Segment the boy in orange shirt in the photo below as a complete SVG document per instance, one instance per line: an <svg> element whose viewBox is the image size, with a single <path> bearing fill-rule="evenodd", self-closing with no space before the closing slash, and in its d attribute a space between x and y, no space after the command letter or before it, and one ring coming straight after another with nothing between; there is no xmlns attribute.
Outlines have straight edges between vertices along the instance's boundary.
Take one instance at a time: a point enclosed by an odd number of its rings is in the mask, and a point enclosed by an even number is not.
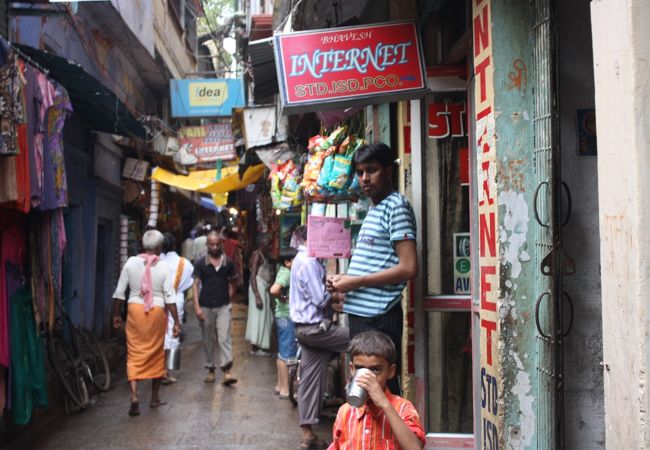
<svg viewBox="0 0 650 450"><path fill-rule="evenodd" d="M393 342L386 334L376 331L367 331L359 334L350 341L349 349L351 360L350 366L353 372L362 368L370 369L371 373L366 373L357 378L357 383L368 392L368 398L363 406L356 408L346 403L339 409L333 429L333 441L327 450L349 450L381 448L400 450L421 450L425 442L424 430L419 420L419 416L412 403L401 397L393 394L386 388L388 380L395 376L396 368L396 352Z"/></svg>

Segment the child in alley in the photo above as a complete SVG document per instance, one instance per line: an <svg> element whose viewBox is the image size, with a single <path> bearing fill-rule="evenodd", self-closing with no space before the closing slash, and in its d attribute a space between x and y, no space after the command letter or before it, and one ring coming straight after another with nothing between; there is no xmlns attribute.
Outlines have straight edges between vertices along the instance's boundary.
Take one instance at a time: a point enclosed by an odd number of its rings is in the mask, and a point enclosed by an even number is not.
<svg viewBox="0 0 650 450"><path fill-rule="evenodd" d="M333 441L327 450L349 450L383 448L394 450L421 450L425 442L424 430L416 410L411 402L397 395L392 394L387 387L388 380L396 375L396 352L393 342L386 334L376 331L366 331L357 335L350 341L349 350L351 360L350 367L353 374L362 368L370 370L354 380L369 394L366 402L360 407L356 408L347 403L339 409L333 429Z"/></svg>

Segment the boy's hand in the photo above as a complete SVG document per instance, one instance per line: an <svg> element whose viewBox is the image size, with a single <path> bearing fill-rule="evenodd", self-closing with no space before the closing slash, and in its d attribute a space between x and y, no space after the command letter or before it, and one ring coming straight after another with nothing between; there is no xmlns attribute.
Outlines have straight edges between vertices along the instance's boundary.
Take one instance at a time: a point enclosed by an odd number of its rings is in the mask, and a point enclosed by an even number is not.
<svg viewBox="0 0 650 450"><path fill-rule="evenodd" d="M391 406L385 394L374 373L370 372L366 372L359 377L357 381L360 386L367 391L369 397L378 408L383 409L389 406Z"/></svg>
<svg viewBox="0 0 650 450"><path fill-rule="evenodd" d="M339 292L344 293L358 289L360 286L361 277L340 274L333 277L331 281L331 284L334 290Z"/></svg>

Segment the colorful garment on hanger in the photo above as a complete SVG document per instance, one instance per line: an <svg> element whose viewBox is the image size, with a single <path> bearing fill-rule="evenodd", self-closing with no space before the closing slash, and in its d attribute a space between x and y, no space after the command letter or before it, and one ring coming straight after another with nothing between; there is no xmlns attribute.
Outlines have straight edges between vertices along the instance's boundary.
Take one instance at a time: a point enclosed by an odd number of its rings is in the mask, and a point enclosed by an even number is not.
<svg viewBox="0 0 650 450"><path fill-rule="evenodd" d="M23 94L25 101L25 116L27 143L27 151L29 155L29 194L30 205L34 206L34 200L37 196L40 204L40 195L42 188L42 151L41 154L40 168L41 174L37 173L35 162L36 156L36 136L38 128L43 128L41 118L39 122L40 105L42 104L42 96L40 87L37 78L37 70L30 66L24 63L20 66L26 83L23 90ZM36 189L36 195L32 192Z"/></svg>
<svg viewBox="0 0 650 450"><path fill-rule="evenodd" d="M11 225L8 220L5 227L1 229L0 252L0 355L0 365L8 367L10 359L9 332L9 312L6 273L6 266L8 262L18 266L23 266L25 258L25 241L24 226L20 225Z"/></svg>
<svg viewBox="0 0 650 450"><path fill-rule="evenodd" d="M46 407L48 403L43 347L37 333L37 327L35 321L31 295L25 287L21 287L11 298L11 320L12 324L11 335L12 356L11 361L11 404L14 422L20 425L27 424L31 418L34 406Z"/></svg>
<svg viewBox="0 0 650 450"><path fill-rule="evenodd" d="M22 86L21 85L16 55L11 50L7 42L3 40L0 43L0 156L15 155L19 153L16 129L17 124L23 122L23 114L22 103L20 99Z"/></svg>
<svg viewBox="0 0 650 450"><path fill-rule="evenodd" d="M0 203L11 202L18 200L18 190L15 173L16 173L16 157L13 155L9 156L0 156Z"/></svg>
<svg viewBox="0 0 650 450"><path fill-rule="evenodd" d="M34 70L38 92L34 98L34 142L31 175L31 185L32 207L36 207L40 206L43 196L43 149L46 141L47 125L47 110L54 105L55 89L53 83L42 73Z"/></svg>
<svg viewBox="0 0 650 450"><path fill-rule="evenodd" d="M43 196L40 210L48 210L64 207L68 205L67 192L67 184L64 161L63 130L66 120L73 110L68 94L64 87L56 85L54 103L47 111L47 126L46 139L43 151L43 167L44 171L43 184Z"/></svg>
<svg viewBox="0 0 650 450"><path fill-rule="evenodd" d="M39 315L38 320L47 320L51 326L54 321L55 310L54 305L61 300L62 284L63 258L66 245L66 235L62 208L40 214L30 214L30 257L32 273L32 291L35 297L35 304Z"/></svg>

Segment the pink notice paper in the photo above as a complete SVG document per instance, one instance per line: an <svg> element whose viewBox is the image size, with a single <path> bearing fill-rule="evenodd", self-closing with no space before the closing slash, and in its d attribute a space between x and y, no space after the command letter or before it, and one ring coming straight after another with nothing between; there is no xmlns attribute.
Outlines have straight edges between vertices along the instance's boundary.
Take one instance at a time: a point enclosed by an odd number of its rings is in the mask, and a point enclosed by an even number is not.
<svg viewBox="0 0 650 450"><path fill-rule="evenodd" d="M309 256L320 258L349 258L351 255L351 232L349 220L344 218L308 216L308 237L307 241Z"/></svg>

